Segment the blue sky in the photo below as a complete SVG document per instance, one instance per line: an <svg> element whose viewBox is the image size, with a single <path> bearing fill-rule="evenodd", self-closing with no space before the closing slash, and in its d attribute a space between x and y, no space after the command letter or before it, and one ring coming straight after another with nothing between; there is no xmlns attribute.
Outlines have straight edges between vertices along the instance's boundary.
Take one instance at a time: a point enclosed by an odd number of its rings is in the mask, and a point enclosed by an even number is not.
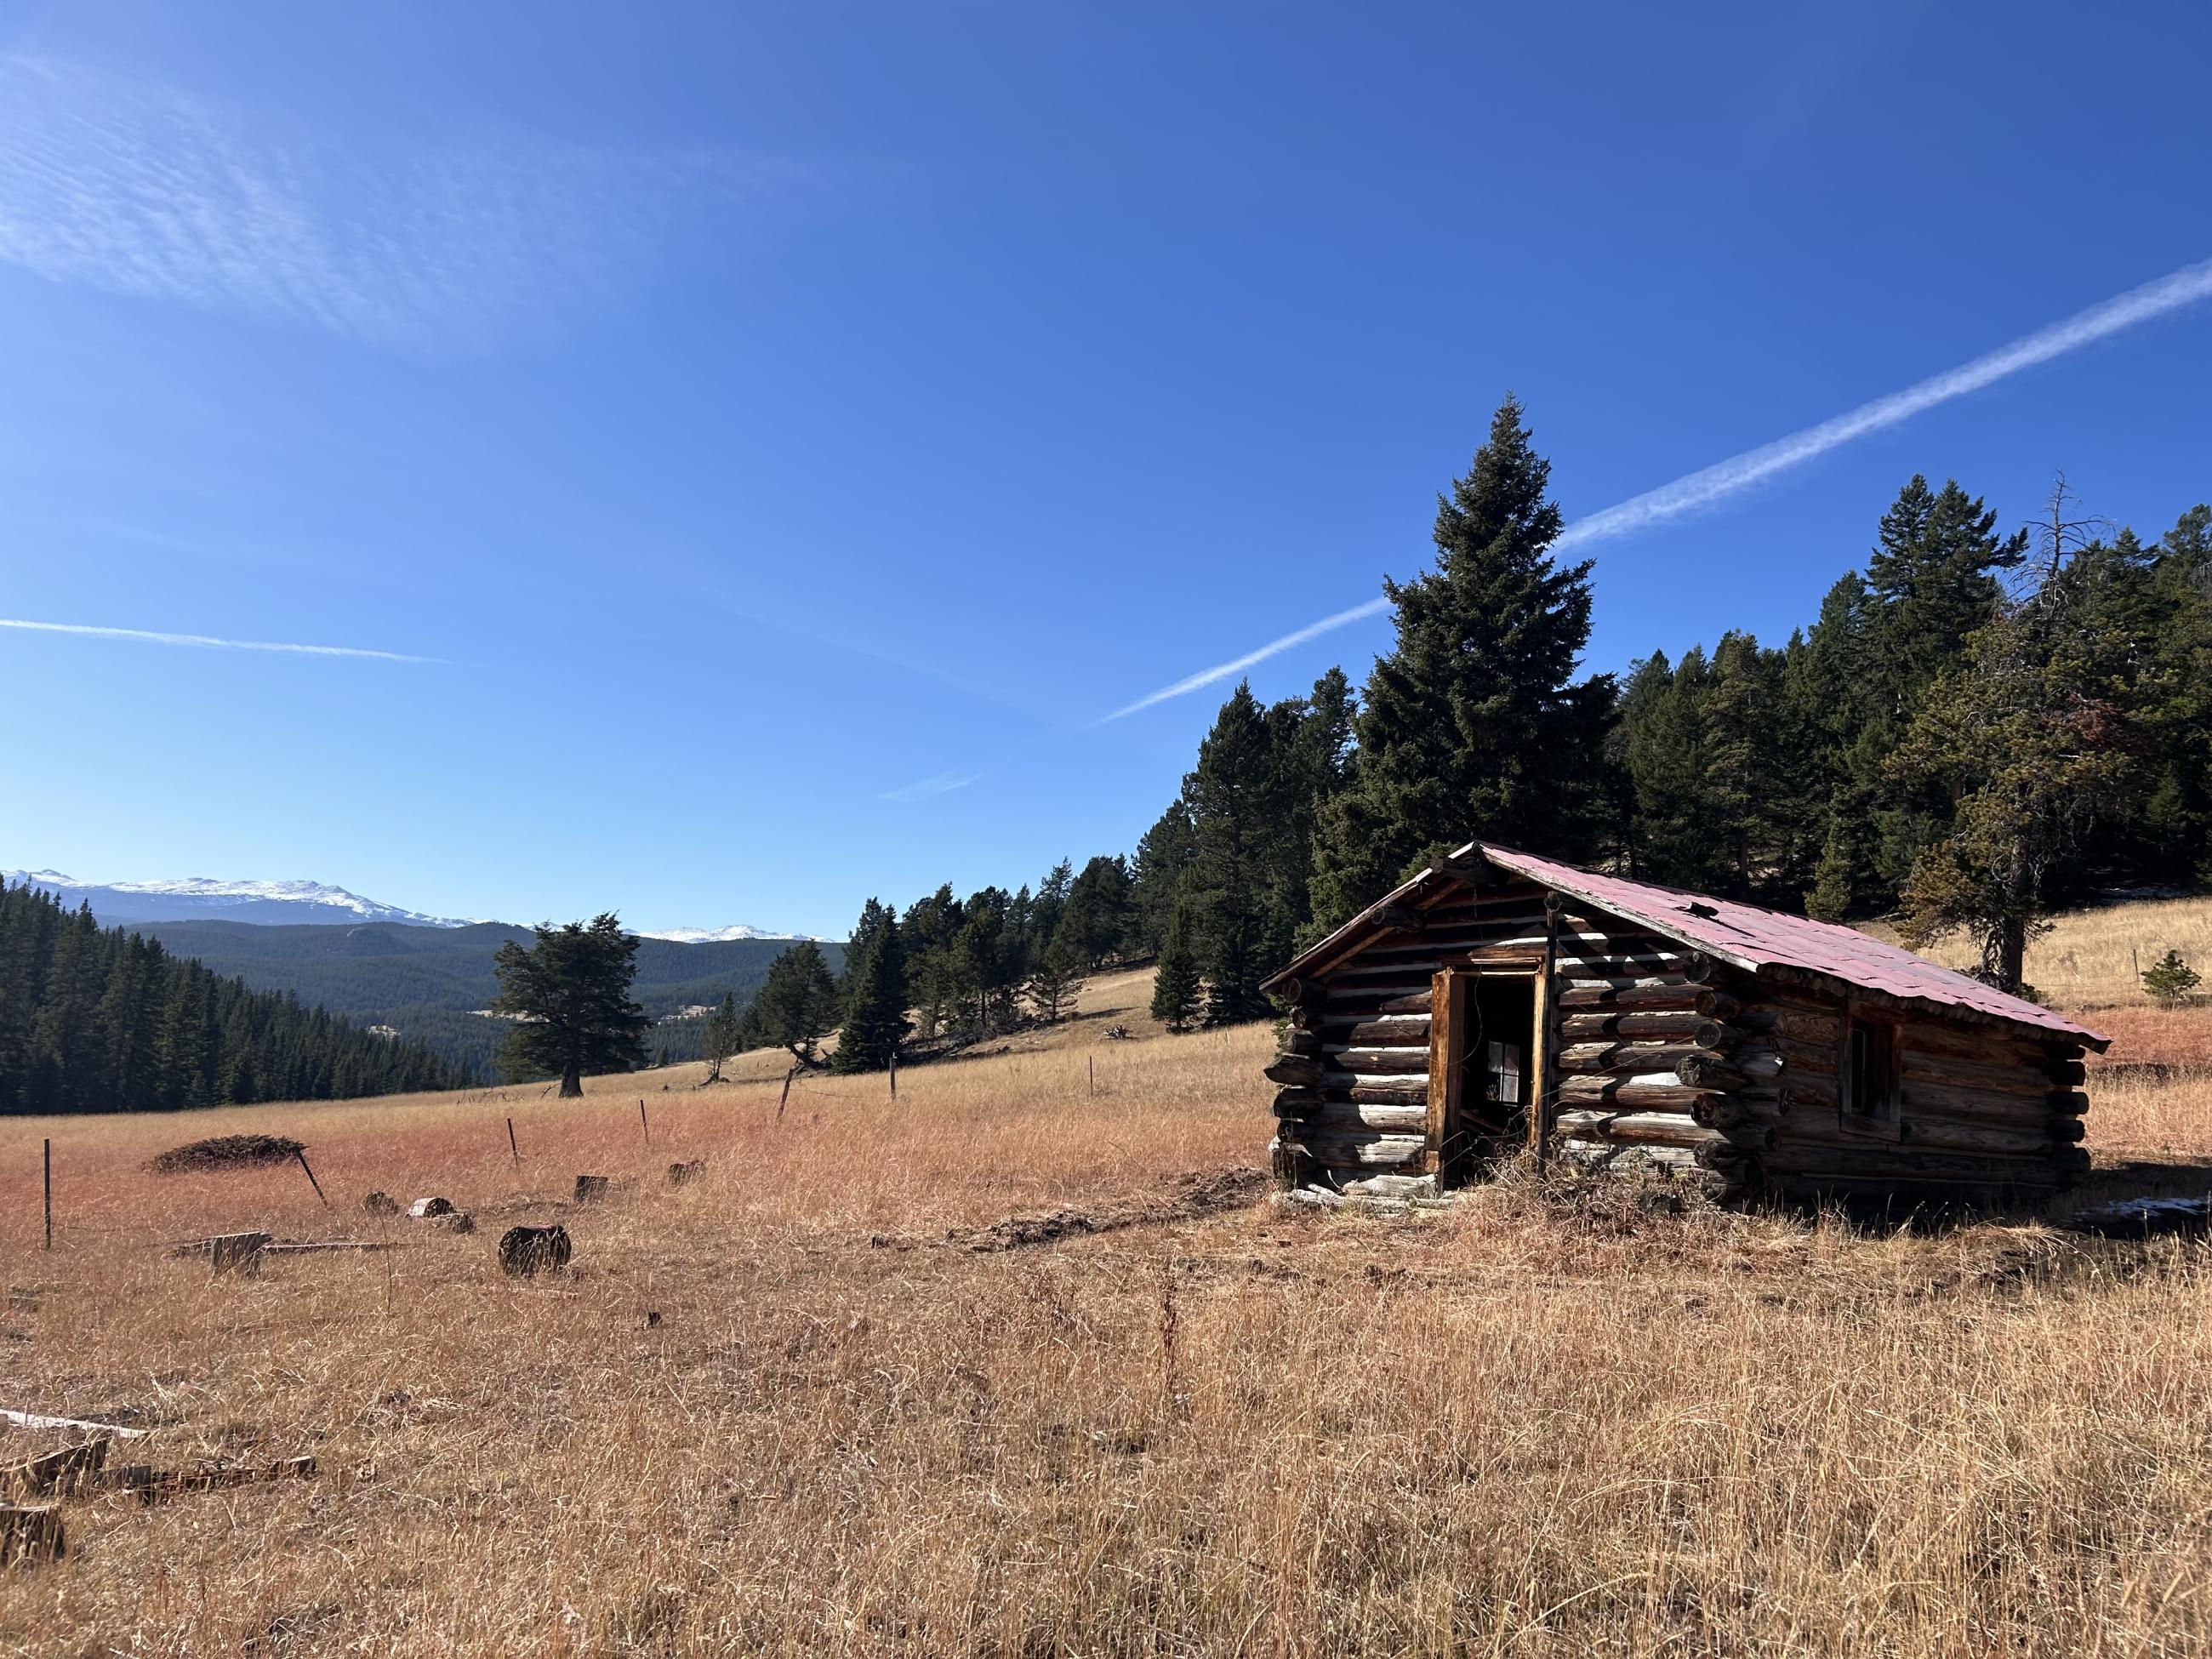
<svg viewBox="0 0 2212 1659"><path fill-rule="evenodd" d="M1158 690L1364 602L1427 559L1434 493L1465 465L1504 390L1521 394L1567 515L1581 519L1919 383L2212 256L2202 76L2212 26L2192 7L1921 7L1018 6L151 5L75 1L0 14L0 617L378 652L416 660L251 651L0 628L0 867L54 866L87 878L309 876L430 912L534 921L615 908L637 927L736 922L842 933L863 898L1032 878L1059 857L1128 848L1172 793L1226 682L1103 721ZM2087 507L2154 534L2212 490L2212 304L2166 298L2142 315L1686 511L1586 544L1599 561L1595 668L1747 627L1778 638L1808 617L1906 475L1956 476L2016 522L2063 468ZM1255 665L1255 690L1289 696L1334 661L1361 676L1389 626L1369 616Z"/></svg>

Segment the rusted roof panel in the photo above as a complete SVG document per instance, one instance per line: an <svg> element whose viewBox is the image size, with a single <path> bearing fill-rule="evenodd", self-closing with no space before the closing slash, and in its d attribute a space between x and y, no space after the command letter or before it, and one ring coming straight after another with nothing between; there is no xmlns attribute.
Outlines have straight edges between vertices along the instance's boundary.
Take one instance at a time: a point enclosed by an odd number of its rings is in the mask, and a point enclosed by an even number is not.
<svg viewBox="0 0 2212 1659"><path fill-rule="evenodd" d="M1797 969L1904 999L1971 1012L2104 1048L2109 1040L2065 1017L1847 927L1759 907L1597 873L1493 844L1471 842L1462 853L1479 852L1492 864L1636 922L1754 973L1768 966ZM1338 955L1362 921L1356 919L1284 970L1286 976L1309 962ZM1370 909L1410 894L1417 882L1400 890Z"/></svg>

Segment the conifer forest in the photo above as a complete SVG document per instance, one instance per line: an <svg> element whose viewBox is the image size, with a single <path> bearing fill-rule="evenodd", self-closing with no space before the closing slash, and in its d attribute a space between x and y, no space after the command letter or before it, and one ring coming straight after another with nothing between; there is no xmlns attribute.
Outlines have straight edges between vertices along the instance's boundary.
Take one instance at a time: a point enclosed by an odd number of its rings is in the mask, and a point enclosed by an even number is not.
<svg viewBox="0 0 2212 1659"><path fill-rule="evenodd" d="M1241 684L1222 706L1180 790L1129 854L1060 864L1034 885L933 893L900 911L872 898L853 936L845 987L812 1019L872 1033L846 1064L880 1064L912 1010L917 1036L987 1034L1025 1018L1024 993L1038 977L1165 955L1157 1016L1171 1023L1236 1024L1271 1012L1259 984L1296 951L1382 896L1436 854L1478 837L1661 884L1846 922L1890 917L1915 944L1963 934L1993 984L2022 990L2022 952L2051 911L2116 891L2186 889L2205 879L2212 842L2212 507L2193 505L2154 538L2095 519L2057 481L2039 522L2008 527L1960 481L1910 477L1807 624L1778 644L1732 630L1673 659L1656 651L1619 672L1585 673L1594 566L1552 556L1562 520L1519 404L1506 401L1468 472L1439 500L1432 567L1387 589L1397 635L1359 689L1334 667L1304 696L1265 703ZM787 1039L754 1026L748 1044Z"/></svg>
<svg viewBox="0 0 2212 1659"><path fill-rule="evenodd" d="M416 1045L386 1037L281 994L251 992L240 979L224 979L134 932L100 926L87 908L70 910L47 892L0 883L0 1112L145 1112L262 1101L321 1100L465 1086L475 1079L468 1068L447 1062Z"/></svg>

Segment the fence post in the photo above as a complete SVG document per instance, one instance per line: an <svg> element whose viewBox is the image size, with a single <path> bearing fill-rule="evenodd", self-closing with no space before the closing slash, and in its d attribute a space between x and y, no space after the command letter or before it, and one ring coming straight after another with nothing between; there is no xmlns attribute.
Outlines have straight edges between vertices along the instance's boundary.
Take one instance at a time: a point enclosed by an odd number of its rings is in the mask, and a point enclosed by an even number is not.
<svg viewBox="0 0 2212 1659"><path fill-rule="evenodd" d="M51 1138L45 1138L43 1146L43 1164L45 1249L51 1251L52 1241L52 1146Z"/></svg>
<svg viewBox="0 0 2212 1659"><path fill-rule="evenodd" d="M1088 1056L1089 1082L1089 1094L1093 1097L1096 1094L1096 1066L1095 1055Z"/></svg>
<svg viewBox="0 0 2212 1659"><path fill-rule="evenodd" d="M510 1141L510 1147L514 1165L518 1170L520 1164L519 1146L516 1140L515 1132L512 1117L506 1118L507 1127Z"/></svg>
<svg viewBox="0 0 2212 1659"><path fill-rule="evenodd" d="M643 1133L644 1144L649 1147L650 1142L649 1122L647 1119L646 1101L641 1097L639 1104L641 1127Z"/></svg>
<svg viewBox="0 0 2212 1659"><path fill-rule="evenodd" d="M793 1079L798 1068L796 1065L787 1070L782 1086L781 1095L780 1098L777 1116L779 1122L783 1118L791 1090Z"/></svg>
<svg viewBox="0 0 2212 1659"><path fill-rule="evenodd" d="M889 1057L889 1073L890 1099L895 1103L897 1097L897 1057L895 1049Z"/></svg>
<svg viewBox="0 0 2212 1659"><path fill-rule="evenodd" d="M325 1207L329 1207L329 1201L308 1164L303 1149L295 1152L295 1158L307 1175L319 1198Z"/></svg>

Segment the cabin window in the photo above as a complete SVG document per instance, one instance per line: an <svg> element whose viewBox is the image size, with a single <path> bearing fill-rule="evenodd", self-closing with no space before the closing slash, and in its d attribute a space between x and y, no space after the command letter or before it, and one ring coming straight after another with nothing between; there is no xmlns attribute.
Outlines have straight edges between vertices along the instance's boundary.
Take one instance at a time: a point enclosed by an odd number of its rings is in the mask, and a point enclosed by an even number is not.
<svg viewBox="0 0 2212 1659"><path fill-rule="evenodd" d="M1841 1079L1841 1103L1845 1118L1868 1123L1893 1123L1898 1106L1893 1027L1882 1022L1851 1017L1847 1023Z"/></svg>

